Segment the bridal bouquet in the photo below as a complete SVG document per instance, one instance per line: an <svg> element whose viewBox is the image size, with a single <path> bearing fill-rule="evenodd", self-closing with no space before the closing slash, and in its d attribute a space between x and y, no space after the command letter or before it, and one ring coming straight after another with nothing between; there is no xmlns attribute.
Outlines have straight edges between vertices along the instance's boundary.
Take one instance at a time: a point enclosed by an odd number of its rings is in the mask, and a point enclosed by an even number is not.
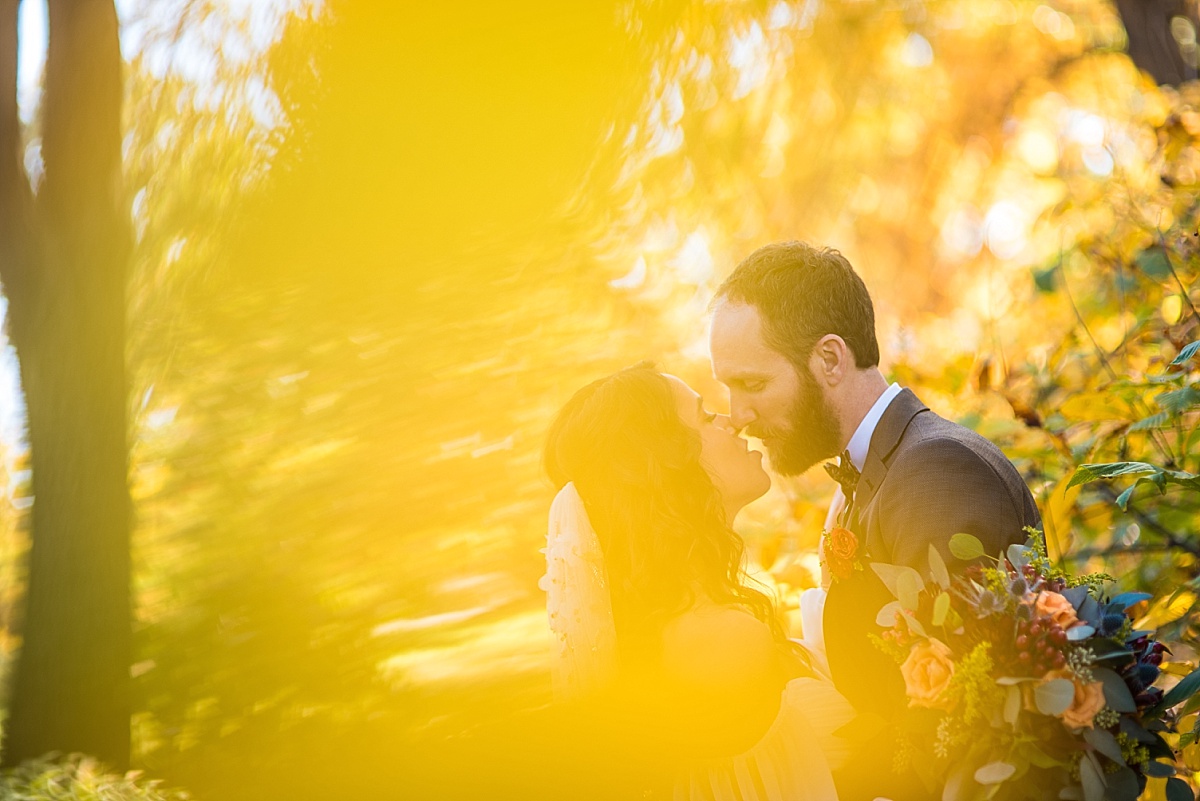
<svg viewBox="0 0 1200 801"><path fill-rule="evenodd" d="M1151 596L1136 592L1107 597L1103 586L1112 578L1102 575L1071 577L1050 565L1040 533L1030 528L1027 545L1014 545L988 565L981 542L968 534L955 535L949 546L954 557L976 563L954 579L936 549L930 546L928 581L912 568L876 563L870 565L897 599L881 609L876 621L887 629L875 644L896 658L905 682L909 708L900 725L900 759L944 789L944 799L1059 799L1136 801L1150 778L1163 778L1168 801L1195 798L1187 782L1177 775L1177 751L1198 740L1200 725L1186 732L1179 723L1200 707L1200 671L1190 672L1167 691L1155 685L1163 674L1165 647L1147 631L1135 631L1127 609Z"/></svg>

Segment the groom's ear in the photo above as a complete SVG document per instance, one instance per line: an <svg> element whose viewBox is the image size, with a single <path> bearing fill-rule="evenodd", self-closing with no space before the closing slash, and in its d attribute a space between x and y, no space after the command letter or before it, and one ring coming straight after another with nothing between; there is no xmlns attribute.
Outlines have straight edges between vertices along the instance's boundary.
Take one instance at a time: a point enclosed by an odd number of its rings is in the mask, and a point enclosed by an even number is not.
<svg viewBox="0 0 1200 801"><path fill-rule="evenodd" d="M810 360L810 368L819 382L831 387L840 384L847 376L853 363L853 357L845 341L837 334L826 334L814 346Z"/></svg>

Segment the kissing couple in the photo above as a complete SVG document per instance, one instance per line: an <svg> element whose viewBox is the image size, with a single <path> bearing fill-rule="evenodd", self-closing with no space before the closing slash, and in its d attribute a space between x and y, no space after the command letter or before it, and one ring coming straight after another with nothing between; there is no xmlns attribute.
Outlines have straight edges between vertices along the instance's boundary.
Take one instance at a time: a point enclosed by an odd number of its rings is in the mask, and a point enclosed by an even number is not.
<svg viewBox="0 0 1200 801"><path fill-rule="evenodd" d="M931 411L909 390L887 382L880 370L872 298L847 260L836 251L791 241L762 247L740 263L720 287L712 305L710 350L714 375L729 391L729 416L707 412L703 399L680 379L640 364L591 383L572 396L550 427L545 453L546 470L559 491L551 507L544 588L557 648L553 671L556 698L590 709L595 728L612 738L613 772L641 761L661 768L661 783L641 793L690 801L855 801L924 799L930 794L911 771L892 769L897 740L889 721L905 707L905 683L894 661L871 642L879 609L893 597L867 564L881 561L927 572L931 544L951 566L950 538L961 531L976 536L989 554L1025 540L1024 527L1040 527L1038 509L1022 477L995 444ZM748 582L742 567L744 544L731 527L737 513L771 486L760 454L747 448L740 432L762 439L774 471L790 477L823 462L839 484L822 541L828 593L806 594L804 643L788 638L770 596Z"/></svg>

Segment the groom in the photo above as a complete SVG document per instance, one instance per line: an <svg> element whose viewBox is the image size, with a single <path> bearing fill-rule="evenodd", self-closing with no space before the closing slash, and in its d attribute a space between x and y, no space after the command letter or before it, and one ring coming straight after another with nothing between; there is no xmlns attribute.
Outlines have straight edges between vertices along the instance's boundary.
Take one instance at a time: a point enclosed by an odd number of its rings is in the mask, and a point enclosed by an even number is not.
<svg viewBox="0 0 1200 801"><path fill-rule="evenodd" d="M842 254L794 241L763 246L743 261L720 287L714 302L710 345L715 376L729 388L732 424L763 441L776 472L794 476L823 461L839 457L831 472L842 486L848 502L839 522L858 538L857 559L864 569L831 585L823 614L828 661L836 686L860 712L889 718L904 708L904 685L894 660L872 645L867 635L882 632L874 620L879 609L893 598L868 566L872 561L907 565L928 576L928 548L932 544L952 569L966 565L952 558L947 544L954 533L967 532L980 539L989 555L1026 539L1023 526L1040 526L1039 512L1021 476L997 447L980 436L931 412L911 391L888 383L880 371L872 302L863 282ZM887 797L901 801L929 796L914 774L892 771L893 727L887 724L871 743L858 745L860 762L842 773L839 783L841 801Z"/></svg>

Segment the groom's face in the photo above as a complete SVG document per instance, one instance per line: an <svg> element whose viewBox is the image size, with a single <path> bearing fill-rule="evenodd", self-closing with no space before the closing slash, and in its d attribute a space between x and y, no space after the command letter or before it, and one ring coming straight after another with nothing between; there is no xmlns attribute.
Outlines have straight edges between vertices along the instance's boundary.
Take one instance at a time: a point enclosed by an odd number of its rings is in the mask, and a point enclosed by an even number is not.
<svg viewBox="0 0 1200 801"><path fill-rule="evenodd" d="M835 456L841 440L838 421L823 391L807 366L797 367L785 356L768 345L763 336L761 316L755 306L727 301L718 306L713 316L710 344L714 374L730 391L730 418L734 426L762 440L770 456L772 467L781 475L799 475L821 460Z"/></svg>

